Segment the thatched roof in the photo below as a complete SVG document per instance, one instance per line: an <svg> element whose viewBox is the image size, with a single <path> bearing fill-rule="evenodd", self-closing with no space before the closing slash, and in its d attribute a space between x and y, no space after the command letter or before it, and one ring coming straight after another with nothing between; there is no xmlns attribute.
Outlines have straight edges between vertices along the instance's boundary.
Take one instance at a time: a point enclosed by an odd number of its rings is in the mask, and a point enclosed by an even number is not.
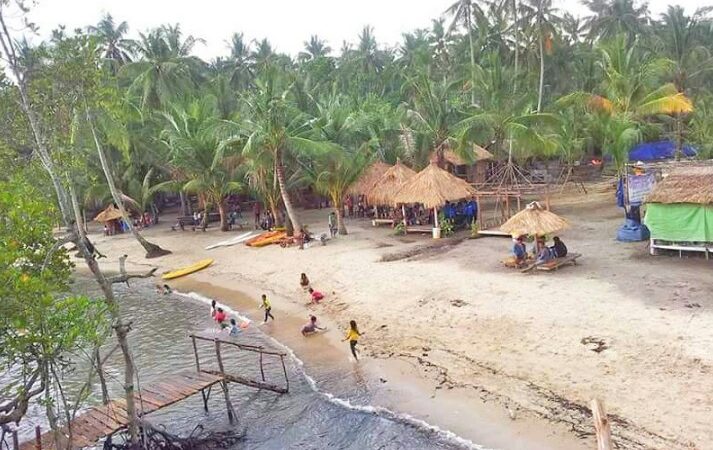
<svg viewBox="0 0 713 450"><path fill-rule="evenodd" d="M95 221L103 223L122 218L120 211L111 204L97 215L94 219Z"/></svg>
<svg viewBox="0 0 713 450"><path fill-rule="evenodd" d="M525 209L517 213L501 226L500 230L508 233L515 237L524 235L539 236L553 233L568 227L567 221L542 207L538 202L533 202L527 205Z"/></svg>
<svg viewBox="0 0 713 450"><path fill-rule="evenodd" d="M348 193L352 195L366 195L373 187L391 166L381 161L376 161L367 168L356 183L355 183L349 188Z"/></svg>
<svg viewBox="0 0 713 450"><path fill-rule="evenodd" d="M470 197L476 194L476 190L469 184L465 181L438 167L434 161L429 166L411 178L393 198L394 204L399 203L421 203L427 208L432 208L442 206L447 201L455 201Z"/></svg>
<svg viewBox="0 0 713 450"><path fill-rule="evenodd" d="M367 194L367 201L372 205L393 205L395 196L401 189L407 181L417 175L415 171L398 161L395 165L387 170Z"/></svg>
<svg viewBox="0 0 713 450"><path fill-rule="evenodd" d="M679 203L688 203L713 205L713 166L704 166L702 167L676 168L655 185L653 189L646 198L646 202L651 203L662 203L666 204Z"/></svg>
<svg viewBox="0 0 713 450"><path fill-rule="evenodd" d="M474 144L472 148L472 154L469 159L466 159L454 151L450 149L445 150L444 155L444 159L455 166L464 165L470 165L480 161L489 160L494 158L493 154L487 150L479 146Z"/></svg>

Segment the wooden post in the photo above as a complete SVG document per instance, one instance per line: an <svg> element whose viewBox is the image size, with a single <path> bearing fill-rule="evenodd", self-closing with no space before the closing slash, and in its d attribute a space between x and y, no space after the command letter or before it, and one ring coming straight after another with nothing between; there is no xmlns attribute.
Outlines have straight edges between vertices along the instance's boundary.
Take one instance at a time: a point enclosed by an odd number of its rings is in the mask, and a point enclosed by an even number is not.
<svg viewBox="0 0 713 450"><path fill-rule="evenodd" d="M484 229L484 227L482 221L482 209L479 195L476 195L477 211L477 219L478 225L480 229Z"/></svg>
<svg viewBox="0 0 713 450"><path fill-rule="evenodd" d="M261 352L260 351L259 356L260 370L263 383L265 381L265 377L263 365L263 353Z"/></svg>
<svg viewBox="0 0 713 450"><path fill-rule="evenodd" d="M19 450L20 448L19 443L17 430L16 429L12 431L12 438L13 446L13 450Z"/></svg>
<svg viewBox="0 0 713 450"><path fill-rule="evenodd" d="M38 450L42 450L41 431L40 427L38 424L35 428L35 449Z"/></svg>
<svg viewBox="0 0 713 450"><path fill-rule="evenodd" d="M434 206L433 210L434 212L434 228L438 228L438 212L436 207Z"/></svg>
<svg viewBox="0 0 713 450"><path fill-rule="evenodd" d="M612 450L611 431L610 425L603 404L597 399L592 399L591 406L597 440L597 450Z"/></svg>
<svg viewBox="0 0 713 450"><path fill-rule="evenodd" d="M407 222L406 217L405 205L403 204L402 204L402 209L403 223L406 230L408 226Z"/></svg>
<svg viewBox="0 0 713 450"><path fill-rule="evenodd" d="M230 398L228 385L226 380L224 378L221 382L221 386L223 391L226 403L226 407L230 424L233 424L234 418L233 407ZM217 338L213 341L215 342L216 355L220 372L223 376L225 375L224 366L222 359L220 347L220 342Z"/></svg>
<svg viewBox="0 0 713 450"><path fill-rule="evenodd" d="M196 369L199 373L201 371L199 357L197 349L196 339L195 336L191 336L195 359L196 365Z"/></svg>
<svg viewBox="0 0 713 450"><path fill-rule="evenodd" d="M549 211L550 209L550 201L549 188L549 184L546 184L545 187L545 200L546 210Z"/></svg>
<svg viewBox="0 0 713 450"><path fill-rule="evenodd" d="M280 358L286 383L286 389L289 393L289 381L288 374L287 374L283 355L280 355Z"/></svg>
<svg viewBox="0 0 713 450"><path fill-rule="evenodd" d="M521 205L521 196L518 192L517 197L517 212L521 211L522 210Z"/></svg>

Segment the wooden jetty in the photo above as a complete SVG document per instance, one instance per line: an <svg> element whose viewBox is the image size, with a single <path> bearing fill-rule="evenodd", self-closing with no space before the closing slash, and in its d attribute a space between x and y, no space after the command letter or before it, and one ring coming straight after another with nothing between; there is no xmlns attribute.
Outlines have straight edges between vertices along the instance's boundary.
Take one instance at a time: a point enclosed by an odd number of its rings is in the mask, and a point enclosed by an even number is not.
<svg viewBox="0 0 713 450"><path fill-rule="evenodd" d="M236 383L258 389L271 391L282 394L289 392L289 381L284 361L285 353L267 350L260 346L254 346L240 343L234 338L225 337L218 334L190 334L194 350L196 370L167 375L157 382L144 385L135 395L135 403L139 417L164 408L201 392L204 408L208 411L208 402L214 385L219 384L224 394L229 419L232 424L235 416L229 393L228 383ZM104 405L88 408L70 422L72 434L72 449L79 449L96 444L98 440L127 427L129 423L125 399L115 399ZM253 379L232 373L226 372L222 355L222 344L228 345L232 348L257 354L259 359L260 379ZM37 426L35 439L14 446L14 450L56 450L55 434L51 431L42 434ZM284 385L277 385L266 381L263 361L265 357L279 358L284 376ZM202 369L197 346L200 341L213 343L215 356L219 370ZM61 431L62 438L66 439L67 434L65 429ZM66 442L62 442L60 448L67 448Z"/></svg>

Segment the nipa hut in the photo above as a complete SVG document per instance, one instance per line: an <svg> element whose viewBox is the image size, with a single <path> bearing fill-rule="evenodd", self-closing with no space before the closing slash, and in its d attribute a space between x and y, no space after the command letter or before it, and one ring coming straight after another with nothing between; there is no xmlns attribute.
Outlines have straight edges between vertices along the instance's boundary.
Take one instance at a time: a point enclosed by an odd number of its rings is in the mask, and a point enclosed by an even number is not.
<svg viewBox="0 0 713 450"><path fill-rule="evenodd" d="M472 145L472 151L465 155L461 155L450 149L445 150L443 155L446 165L446 169L453 174L465 180L470 183L485 183L487 178L487 170L490 163L494 157L489 151L477 145Z"/></svg>
<svg viewBox="0 0 713 450"><path fill-rule="evenodd" d="M381 161L376 161L367 168L356 183L351 186L348 191L348 194L353 195L367 195L384 174L391 166Z"/></svg>
<svg viewBox="0 0 713 450"><path fill-rule="evenodd" d="M673 170L657 183L646 199L647 208L644 222L650 231L651 246L650 251L655 255L657 249L687 250L704 251L707 257L713 249L713 166L697 166L699 167L678 168Z"/></svg>
<svg viewBox="0 0 713 450"><path fill-rule="evenodd" d="M568 224L566 220L542 207L539 202L532 202L524 209L513 216L499 228L500 230L506 232L515 237L527 235L532 236L544 236L559 231L568 227Z"/></svg>
<svg viewBox="0 0 713 450"><path fill-rule="evenodd" d="M372 188L366 195L368 203L372 205L395 205L394 199L405 183L418 174L413 170L398 161L395 165L389 168L375 184Z"/></svg>
<svg viewBox="0 0 713 450"><path fill-rule="evenodd" d="M434 160L426 168L411 178L393 198L395 204L403 204L420 203L426 208L434 210L434 237L440 237L437 208L442 206L448 201L456 201L474 196L478 191L465 181L438 167Z"/></svg>
<svg viewBox="0 0 713 450"><path fill-rule="evenodd" d="M94 222L95 221L102 223L105 227L105 233L111 235L121 232L120 220L122 219L122 215L120 211L112 204L110 204L94 218Z"/></svg>

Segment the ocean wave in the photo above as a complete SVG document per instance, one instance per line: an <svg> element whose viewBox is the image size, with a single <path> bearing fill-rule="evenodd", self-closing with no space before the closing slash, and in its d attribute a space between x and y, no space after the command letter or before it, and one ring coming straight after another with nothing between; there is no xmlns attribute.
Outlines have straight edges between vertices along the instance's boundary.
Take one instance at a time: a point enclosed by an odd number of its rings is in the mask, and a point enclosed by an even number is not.
<svg viewBox="0 0 713 450"><path fill-rule="evenodd" d="M329 392L322 391L318 386L316 380L306 372L303 361L296 355L293 349L269 335L263 333L275 346L283 348L287 352L291 360L300 368L299 372L305 379L313 391L331 403L350 410L361 412L390 420L394 422L404 424L436 435L442 439L468 449L477 450L490 450L463 437L405 413L396 412L384 407L371 405L362 405L354 404L349 400L341 398ZM210 305L213 299L194 292L186 292L174 291L177 295L188 298ZM247 317L242 315L236 310L221 303L222 308L227 312L234 315L242 321L253 322Z"/></svg>

